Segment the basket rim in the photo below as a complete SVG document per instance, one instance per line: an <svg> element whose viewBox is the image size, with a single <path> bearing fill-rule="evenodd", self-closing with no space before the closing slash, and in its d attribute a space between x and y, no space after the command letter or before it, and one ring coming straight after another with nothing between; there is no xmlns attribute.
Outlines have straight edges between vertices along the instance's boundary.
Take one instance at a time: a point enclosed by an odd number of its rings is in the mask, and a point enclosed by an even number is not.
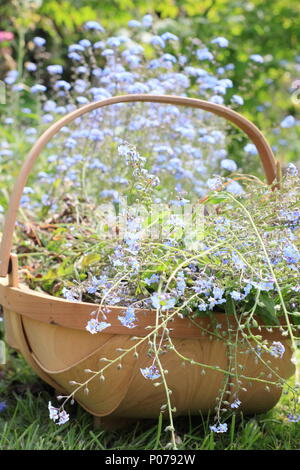
<svg viewBox="0 0 300 470"><path fill-rule="evenodd" d="M87 322L92 318L91 313L97 310L98 304L83 302L74 302L30 289L27 285L21 283L16 287L9 285L9 278L0 278L0 303L6 311L11 311L40 322L47 323L54 326L86 331ZM201 338L207 333L213 332L218 324L227 331L228 326L233 327L237 325L234 317L222 312L213 312L212 316L206 316L195 318L192 323L190 318L176 316L169 321L170 336L181 338ZM155 309L136 309L137 325L133 328L129 328L122 325L118 318L129 307L125 306L117 306L103 305L102 309L107 309L107 321L111 324L100 334L113 334L135 336L145 336L150 333L151 327L154 331L156 313ZM263 334L265 339L282 339L281 331L274 325L265 325L259 317L254 316L260 327L250 329L253 334ZM234 321L228 324L228 319ZM274 331L268 331L271 327Z"/></svg>

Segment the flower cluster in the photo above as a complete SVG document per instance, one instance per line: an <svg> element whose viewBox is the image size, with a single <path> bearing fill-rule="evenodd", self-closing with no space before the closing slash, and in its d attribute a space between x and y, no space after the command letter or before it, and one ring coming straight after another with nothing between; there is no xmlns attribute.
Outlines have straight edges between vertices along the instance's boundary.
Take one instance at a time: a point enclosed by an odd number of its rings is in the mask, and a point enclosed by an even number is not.
<svg viewBox="0 0 300 470"><path fill-rule="evenodd" d="M225 423L219 423L218 425L214 425L210 426L211 431L215 432L216 433L223 433L227 432L228 428L227 424Z"/></svg>
<svg viewBox="0 0 300 470"><path fill-rule="evenodd" d="M144 368L141 368L140 370L142 374L145 378L153 380L158 379L161 375L155 365L152 365L152 366Z"/></svg>
<svg viewBox="0 0 300 470"><path fill-rule="evenodd" d="M284 354L285 350L285 349L284 345L280 342L274 341L271 346L270 349L270 354L276 358L282 358Z"/></svg>
<svg viewBox="0 0 300 470"><path fill-rule="evenodd" d="M69 421L69 415L65 410L61 410L52 406L51 402L50 401L48 405L49 415L50 419L53 420L56 424L60 425L64 424Z"/></svg>

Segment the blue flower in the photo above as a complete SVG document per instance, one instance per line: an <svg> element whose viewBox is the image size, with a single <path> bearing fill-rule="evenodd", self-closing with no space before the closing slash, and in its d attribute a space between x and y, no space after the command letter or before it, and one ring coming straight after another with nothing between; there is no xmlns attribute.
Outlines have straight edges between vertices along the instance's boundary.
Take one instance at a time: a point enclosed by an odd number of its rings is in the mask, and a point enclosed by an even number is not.
<svg viewBox="0 0 300 470"><path fill-rule="evenodd" d="M135 20L129 20L128 22L128 26L134 28L138 28L142 26L142 25L139 21Z"/></svg>
<svg viewBox="0 0 300 470"><path fill-rule="evenodd" d="M251 143L248 143L244 148L245 152L250 154L251 155L257 155L258 153L257 149L255 145Z"/></svg>
<svg viewBox="0 0 300 470"><path fill-rule="evenodd" d="M225 159L221 161L221 168L226 169L228 171L233 172L237 170L237 165L234 160L229 159Z"/></svg>
<svg viewBox="0 0 300 470"><path fill-rule="evenodd" d="M283 128L289 128L294 126L296 122L295 118L291 115L288 115L281 121L280 126Z"/></svg>
<svg viewBox="0 0 300 470"><path fill-rule="evenodd" d="M287 418L289 422L293 422L295 423L300 422L300 414L294 415L290 413L288 415L287 413Z"/></svg>
<svg viewBox="0 0 300 470"><path fill-rule="evenodd" d="M209 304L209 309L211 310L217 305L218 305L222 304L226 302L226 299L215 299L214 297L210 297L208 298Z"/></svg>
<svg viewBox="0 0 300 470"><path fill-rule="evenodd" d="M95 334L102 331L111 326L111 324L103 321L101 322L97 321L99 320L92 318L94 319L89 320L89 321L86 326L86 330L90 332L91 334Z"/></svg>
<svg viewBox="0 0 300 470"><path fill-rule="evenodd" d="M14 123L14 119L9 117L10 118L5 118L4 123L10 125Z"/></svg>
<svg viewBox="0 0 300 470"><path fill-rule="evenodd" d="M20 83L16 83L18 84L14 84L12 87L12 91L21 92L23 89L24 91L24 84Z"/></svg>
<svg viewBox="0 0 300 470"><path fill-rule="evenodd" d="M218 84L214 87L213 91L217 94L225 95L226 93L226 87L222 86L224 85Z"/></svg>
<svg viewBox="0 0 300 470"><path fill-rule="evenodd" d="M59 412L59 419L57 423L55 424L62 425L69 421L69 414L64 410L63 410Z"/></svg>
<svg viewBox="0 0 300 470"><path fill-rule="evenodd" d="M122 41L119 37L111 37L106 41L106 45L109 47L119 47L121 45Z"/></svg>
<svg viewBox="0 0 300 470"><path fill-rule="evenodd" d="M55 112L57 105L55 101L51 100L47 100L44 105L43 108L44 111L49 112Z"/></svg>
<svg viewBox="0 0 300 470"><path fill-rule="evenodd" d="M87 67L83 66L80 66L76 68L76 72L79 74L86 74L88 71Z"/></svg>
<svg viewBox="0 0 300 470"><path fill-rule="evenodd" d="M257 54L254 54L250 56L250 59L255 62L258 63L263 63L264 61L263 57L261 55Z"/></svg>
<svg viewBox="0 0 300 470"><path fill-rule="evenodd" d="M203 302L199 304L198 307L199 311L206 311L208 309L208 305L204 302Z"/></svg>
<svg viewBox="0 0 300 470"><path fill-rule="evenodd" d="M209 101L214 103L217 104L223 104L224 102L224 101L223 97L222 97L218 95L213 95L213 96L209 98Z"/></svg>
<svg viewBox="0 0 300 470"><path fill-rule="evenodd" d="M161 37L163 40L164 41L172 40L177 41L178 39L178 37L172 33L168 32L166 32L162 34Z"/></svg>
<svg viewBox="0 0 300 470"><path fill-rule="evenodd" d="M38 47L41 47L45 45L46 44L46 40L44 38L40 37L36 36L38 37L34 37L33 40L34 44Z"/></svg>
<svg viewBox="0 0 300 470"><path fill-rule="evenodd" d="M31 87L31 92L35 94L37 93L44 92L47 90L46 86L39 84L37 84Z"/></svg>
<svg viewBox="0 0 300 470"><path fill-rule="evenodd" d="M165 61L169 61L175 63L177 62L177 60L175 56L171 54L167 53L166 54L162 54L164 55L160 58Z"/></svg>
<svg viewBox="0 0 300 470"><path fill-rule="evenodd" d="M70 90L71 86L72 85L68 82L64 80L58 80L55 84L55 88L58 89Z"/></svg>
<svg viewBox="0 0 300 470"><path fill-rule="evenodd" d="M103 56L106 57L112 55L114 55L115 51L112 49L104 49L104 51L102 53ZM103 83L103 78L102 81Z"/></svg>
<svg viewBox="0 0 300 470"><path fill-rule="evenodd" d="M194 291L198 294L210 295L209 294L212 288L213 282L212 284L212 279L198 279L196 282L194 287L193 288Z"/></svg>
<svg viewBox="0 0 300 470"><path fill-rule="evenodd" d="M107 280L108 282L107 276L103 275L98 279L97 277L93 276L91 281L91 285L88 286L87 291L89 294L93 294L96 293L99 288L102 288L107 286Z"/></svg>
<svg viewBox="0 0 300 470"><path fill-rule="evenodd" d="M218 37L214 39L211 42L212 44L216 44L220 47L224 48L228 47L229 43L229 42L226 38L222 37Z"/></svg>
<svg viewBox="0 0 300 470"><path fill-rule="evenodd" d="M248 283L245 287L244 290L244 296L246 297L250 292L252 288L252 285Z"/></svg>
<svg viewBox="0 0 300 470"><path fill-rule="evenodd" d="M176 299L167 294L160 294L154 293L151 297L152 304L154 308L159 309L163 311L171 309L175 306L176 300Z"/></svg>
<svg viewBox="0 0 300 470"><path fill-rule="evenodd" d="M209 188L209 189L213 190L217 190L222 184L222 182L221 178L217 177L213 177L215 178L209 178L206 183Z"/></svg>
<svg viewBox="0 0 300 470"><path fill-rule="evenodd" d="M142 23L145 28L151 27L153 22L153 18L152 15L148 14L146 14L142 19Z"/></svg>
<svg viewBox="0 0 300 470"><path fill-rule="evenodd" d="M54 119L54 117L50 114L46 114L42 116L42 121L45 123L49 123L53 121Z"/></svg>
<svg viewBox="0 0 300 470"><path fill-rule="evenodd" d="M3 401L1 402L0 403L0 412L3 412L7 407L7 403Z"/></svg>
<svg viewBox="0 0 300 470"><path fill-rule="evenodd" d="M293 211L285 210L281 210L279 213L281 217L287 221L287 222L293 226L297 226L300 221L300 211L298 210Z"/></svg>
<svg viewBox="0 0 300 470"><path fill-rule="evenodd" d="M156 379L160 377L161 375L159 372L159 371L156 366L152 365L152 366L144 368L140 368L140 370L143 376L147 379L155 380Z"/></svg>
<svg viewBox="0 0 300 470"><path fill-rule="evenodd" d="M87 87L87 83L86 81L81 79L78 79L75 81L74 88L77 93L84 93Z"/></svg>
<svg viewBox="0 0 300 470"><path fill-rule="evenodd" d="M76 147L77 143L78 142L74 139L70 137L66 139L64 143L65 147L70 149L74 149Z"/></svg>
<svg viewBox="0 0 300 470"><path fill-rule="evenodd" d="M113 199L113 202L117 203L121 200L120 199L118 191L110 189L106 189L108 190L103 190L100 194L101 197L104 198L109 198Z"/></svg>
<svg viewBox="0 0 300 470"><path fill-rule="evenodd" d="M238 269L245 269L246 267L246 265L236 253L232 253L232 260L234 264L234 266Z"/></svg>
<svg viewBox="0 0 300 470"><path fill-rule="evenodd" d="M222 433L227 432L228 428L227 424L225 423L219 423L218 425L214 425L210 426L211 431L215 432L216 433Z"/></svg>
<svg viewBox="0 0 300 470"><path fill-rule="evenodd" d="M181 272L178 272L177 279L176 287L179 295L183 295L186 288L185 276L183 271L179 271Z"/></svg>
<svg viewBox="0 0 300 470"><path fill-rule="evenodd" d="M51 201L48 194L43 194L41 200L43 205L45 206L49 206L51 205Z"/></svg>
<svg viewBox="0 0 300 470"><path fill-rule="evenodd" d="M239 195L244 194L244 190L240 184L236 181L231 181L228 185L227 183L226 190L229 192L235 195Z"/></svg>
<svg viewBox="0 0 300 470"><path fill-rule="evenodd" d="M270 281L264 281L266 282L261 282L256 286L262 291L269 291L274 289L274 282Z"/></svg>
<svg viewBox="0 0 300 470"><path fill-rule="evenodd" d="M232 403L230 404L231 408L237 408L241 405L241 401L238 399L237 399Z"/></svg>
<svg viewBox="0 0 300 470"><path fill-rule="evenodd" d="M288 264L297 264L300 260L300 254L297 248L293 245L289 245L289 246L284 247L283 252L283 256L285 260Z"/></svg>
<svg viewBox="0 0 300 470"><path fill-rule="evenodd" d="M107 44L103 41L98 41L94 43L93 48L97 50L98 49L103 49L105 48L105 44Z"/></svg>
<svg viewBox="0 0 300 470"><path fill-rule="evenodd" d="M225 88L225 91L227 88L231 88L233 87L233 83L232 80L231 80L227 78L223 78L217 81L218 86L219 84L220 86Z"/></svg>
<svg viewBox="0 0 300 470"><path fill-rule="evenodd" d="M198 60L202 61L203 60L213 60L214 57L212 53L208 51L207 47L202 49L198 49L196 52L196 53Z"/></svg>
<svg viewBox="0 0 300 470"><path fill-rule="evenodd" d="M78 298L75 297L73 292L70 290L64 287L62 290L62 293L65 299L67 299L69 301L74 302L78 302Z"/></svg>
<svg viewBox="0 0 300 470"><path fill-rule="evenodd" d="M138 242L140 238L141 235L138 233L126 232L124 235L124 240L130 250L135 253L139 251L139 247Z"/></svg>
<svg viewBox="0 0 300 470"><path fill-rule="evenodd" d="M88 21L84 24L84 28L87 30L93 30L95 31L104 32L105 30L100 23L99 23L95 21Z"/></svg>
<svg viewBox="0 0 300 470"><path fill-rule="evenodd" d="M92 45L90 41L86 39L83 39L79 41L79 45L83 47L83 48L87 48L91 46Z"/></svg>
<svg viewBox="0 0 300 470"><path fill-rule="evenodd" d="M67 108L64 106L57 106L56 110L54 111L58 114L66 114L67 112Z"/></svg>
<svg viewBox="0 0 300 470"><path fill-rule="evenodd" d="M135 314L135 309L132 307L128 307L126 311L124 316L118 316L119 321L123 324L122 325L126 327L131 329L136 327L136 325L134 322L137 320Z"/></svg>
<svg viewBox="0 0 300 470"><path fill-rule="evenodd" d="M79 63L82 59L82 57L76 52L72 52L68 53L68 58L72 59L70 60L79 61Z"/></svg>
<svg viewBox="0 0 300 470"><path fill-rule="evenodd" d="M68 51L69 53L74 52L82 52L84 51L84 47L78 44L72 44L68 47Z"/></svg>
<svg viewBox="0 0 300 470"><path fill-rule="evenodd" d="M269 352L273 357L278 358L282 358L285 351L285 349L284 345L280 342L273 341L273 342L269 349Z"/></svg>
<svg viewBox="0 0 300 470"><path fill-rule="evenodd" d="M244 299L244 295L239 292L234 290L234 291L231 292L230 295L233 300L239 301Z"/></svg>
<svg viewBox="0 0 300 470"><path fill-rule="evenodd" d="M158 46L162 48L166 47L165 46L165 41L159 36L153 36L150 41L153 46Z"/></svg>
<svg viewBox="0 0 300 470"><path fill-rule="evenodd" d="M214 287L213 290L213 295L214 299L218 300L222 299L224 293L224 289L218 287Z"/></svg>
<svg viewBox="0 0 300 470"><path fill-rule="evenodd" d="M37 66L36 64L31 62L27 62L25 65L26 70L30 72L33 72L37 70Z"/></svg>
<svg viewBox="0 0 300 470"><path fill-rule="evenodd" d="M60 409L52 406L51 402L49 402L48 405L49 414L49 418L55 422L56 424L60 425L64 424L69 421L69 415L64 409L60 411Z"/></svg>
<svg viewBox="0 0 300 470"><path fill-rule="evenodd" d="M297 176L298 174L298 170L296 166L292 163L289 163L287 169L287 173L292 176Z"/></svg>
<svg viewBox="0 0 300 470"><path fill-rule="evenodd" d="M183 198L182 198L178 200L171 200L170 203L171 204L177 207L181 207L184 206L190 202L191 201Z"/></svg>
<svg viewBox="0 0 300 470"><path fill-rule="evenodd" d="M160 278L160 276L156 274L152 274L150 278L146 278L145 277L144 282L148 285L154 284L159 282Z"/></svg>
<svg viewBox="0 0 300 470"><path fill-rule="evenodd" d="M238 105L243 105L244 103L244 101L242 97L238 95L233 95L231 98L231 102Z"/></svg>
<svg viewBox="0 0 300 470"><path fill-rule="evenodd" d="M23 193L26 194L33 194L34 192L34 190L30 187L24 187Z"/></svg>
<svg viewBox="0 0 300 470"><path fill-rule="evenodd" d="M63 73L63 67L60 65L50 65L46 67L48 68L47 69L48 73L52 75L61 74Z"/></svg>

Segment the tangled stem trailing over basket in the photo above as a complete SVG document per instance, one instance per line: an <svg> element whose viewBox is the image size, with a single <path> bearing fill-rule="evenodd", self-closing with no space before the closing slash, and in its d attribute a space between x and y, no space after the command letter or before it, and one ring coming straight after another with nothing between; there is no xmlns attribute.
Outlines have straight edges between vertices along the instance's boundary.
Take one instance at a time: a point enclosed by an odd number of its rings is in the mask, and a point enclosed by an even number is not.
<svg viewBox="0 0 300 470"><path fill-rule="evenodd" d="M173 416L175 409L168 383L168 372L164 369L161 355L171 351L185 363L201 367L202 371L209 370L220 372L223 376L223 384L220 389L215 410L216 424L210 428L215 432L225 432L228 426L221 420L240 405L239 390L247 391L242 381L263 383L268 391L270 386L284 387L285 381L262 353L266 353L280 360L285 352L283 344L277 340L270 344L262 336L252 332L252 328L259 329L256 317L272 329L278 328L282 335L290 338L295 353L297 349L296 339L298 326L299 291L298 278L300 255L298 249L297 233L300 217L298 208L299 196L299 176L292 167L287 176L281 183L281 188L275 191L255 181L234 196L225 183L222 191L216 190L220 182L220 177L213 184L212 192L201 204L206 210L203 220L202 233L196 225L195 240L186 237L191 235L193 225L181 227L180 222L164 209L150 218L156 187L159 191L159 181L151 176L145 166L145 161L132 146L124 143L120 153L125 155L133 169L133 176L139 176L129 192L146 208L147 219L128 217L128 224L123 231L123 238L105 241L89 227L86 245L91 256L100 248L102 253L101 264L83 265L81 252L76 270L77 280L72 282L69 274L59 288L66 298L73 301L93 298L97 306L86 329L94 334L101 334L109 325L109 304L123 303L125 312L118 320L130 330L136 323L135 309L140 307L156 309L156 324L148 327L151 331L142 338L133 337L134 345L123 351L115 359L101 358L108 364L95 371L88 371L90 377L82 383L73 382L76 387L64 400L58 413L63 413L66 402L73 399L80 390L89 391L89 384L97 378L104 382L106 370L113 366L122 367L122 359L130 353L138 357L140 346L148 344L151 366L140 370L146 380L154 380L154 386L163 386L166 396L166 403L162 403L161 413L167 412L170 423L166 430L171 432L170 447L177 448ZM171 334L172 320L177 316L188 316L192 322L204 312L213 320L214 312L223 309L227 324L222 331L217 324L212 332L203 330L208 336L218 338L227 345L229 362L227 370L216 365L202 363L183 355L174 345ZM247 351L269 371L267 378L246 376L238 359L237 351L241 337ZM168 228L167 236L157 240L150 237L148 229L160 223L164 229ZM234 396L227 396L235 379L236 384ZM236 327L234 331L229 321L230 314L235 320ZM77 245L80 229L73 240ZM37 281L43 286L43 277ZM295 406L298 399L295 388ZM152 186L148 181L156 181Z"/></svg>

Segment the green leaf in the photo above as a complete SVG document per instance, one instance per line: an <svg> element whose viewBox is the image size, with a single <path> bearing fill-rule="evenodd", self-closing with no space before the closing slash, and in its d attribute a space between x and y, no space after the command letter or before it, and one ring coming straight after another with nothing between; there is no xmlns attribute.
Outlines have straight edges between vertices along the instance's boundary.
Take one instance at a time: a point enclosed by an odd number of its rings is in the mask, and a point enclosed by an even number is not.
<svg viewBox="0 0 300 470"><path fill-rule="evenodd" d="M97 253L89 253L88 255L84 256L81 262L81 267L83 267L84 268L96 263L100 260L100 255Z"/></svg>
<svg viewBox="0 0 300 470"><path fill-rule="evenodd" d="M207 201L208 202L211 204L218 204L222 202L228 201L228 197L227 197L222 194L223 195L218 196L218 195L211 196Z"/></svg>
<svg viewBox="0 0 300 470"><path fill-rule="evenodd" d="M274 300L266 293L261 293L259 298L259 302L255 313L261 317L265 323L265 324L272 325L279 325L280 323L276 313Z"/></svg>
<svg viewBox="0 0 300 470"><path fill-rule="evenodd" d="M57 271L55 269L51 269L42 277L41 281L44 281L57 279Z"/></svg>

